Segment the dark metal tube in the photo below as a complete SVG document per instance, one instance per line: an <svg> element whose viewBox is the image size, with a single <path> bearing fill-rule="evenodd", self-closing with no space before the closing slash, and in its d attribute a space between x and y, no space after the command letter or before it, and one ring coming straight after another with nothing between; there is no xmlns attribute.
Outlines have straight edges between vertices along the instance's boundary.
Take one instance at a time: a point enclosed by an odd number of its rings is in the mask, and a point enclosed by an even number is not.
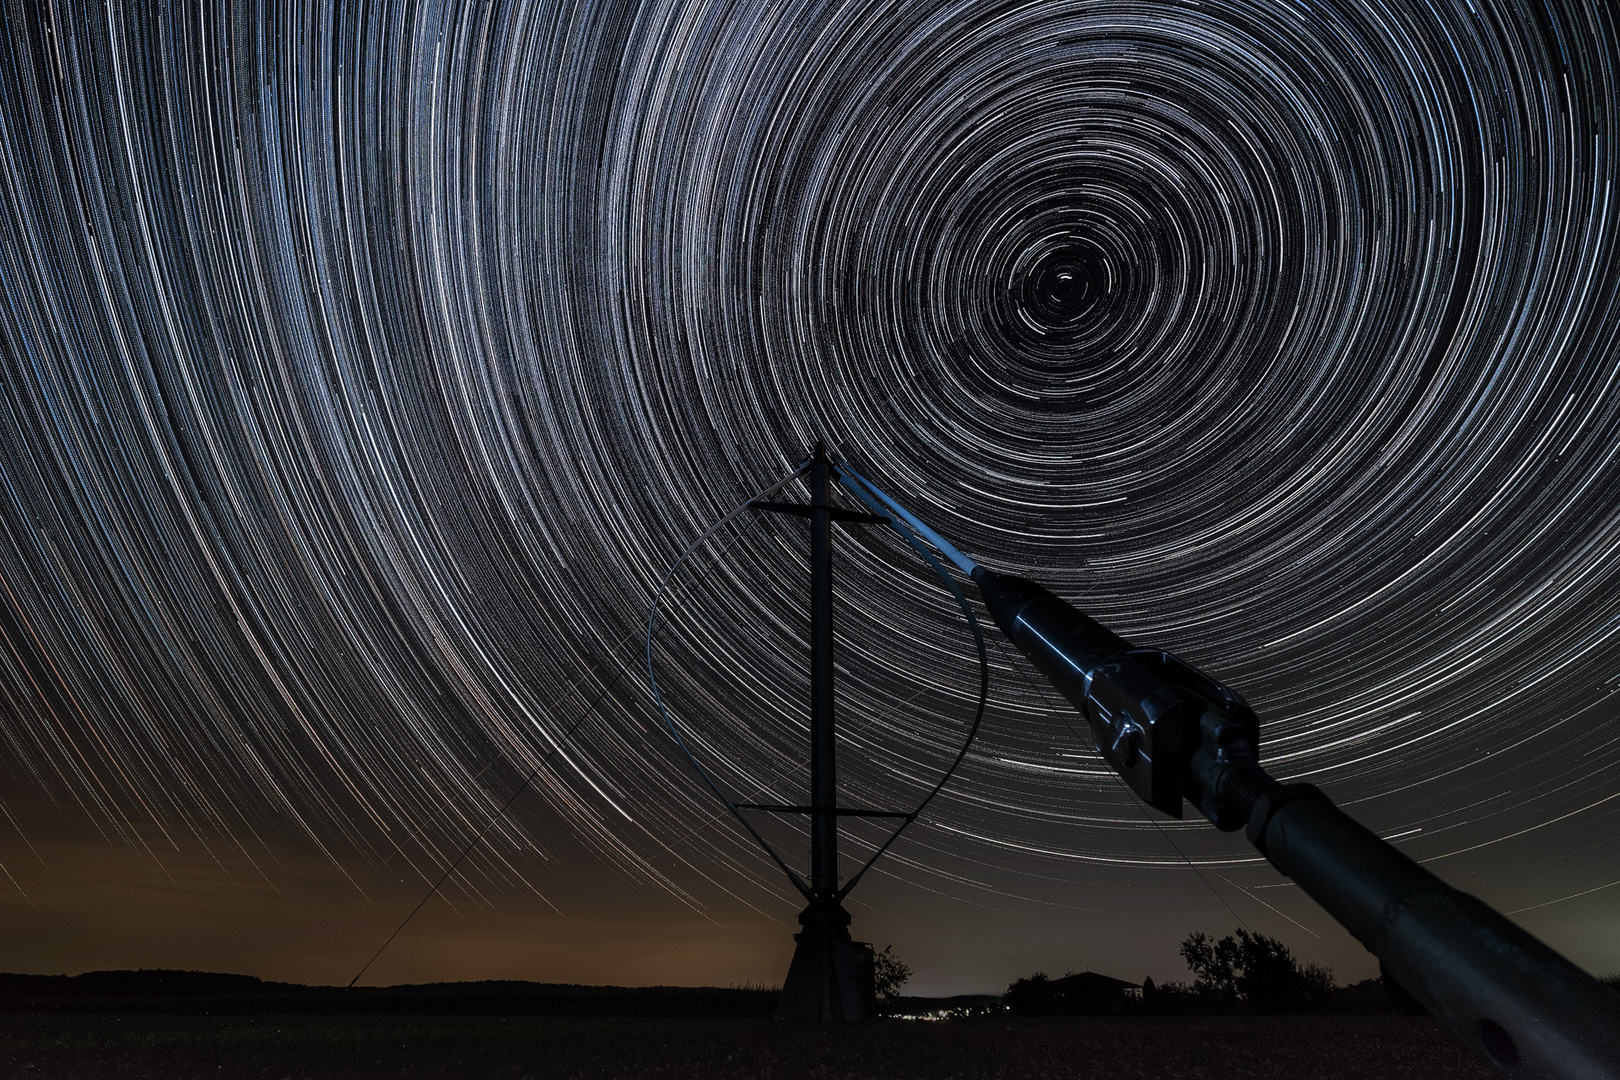
<svg viewBox="0 0 1620 1080"><path fill-rule="evenodd" d="M1249 837L1268 859L1378 956L1391 976L1445 1025L1506 1076L1609 1080L1620 1078L1620 997L1482 902L1451 887L1346 815L1314 788L1290 784L1261 794L1251 814Z"/></svg>
<svg viewBox="0 0 1620 1080"><path fill-rule="evenodd" d="M819 442L814 449L811 476L811 804L812 892L817 899L834 899L838 889L834 703L834 631L832 606L830 464L824 445Z"/></svg>
<svg viewBox="0 0 1620 1080"><path fill-rule="evenodd" d="M1099 750L1140 795L1161 811L1179 816L1183 792L1220 828L1247 827L1250 841L1381 960L1386 971L1441 1022L1507 1077L1620 1080L1620 996L1475 898L1455 890L1347 816L1310 785L1277 785L1258 765L1258 721L1237 695L1169 654L1136 648L1031 581L980 568L973 572L986 604L1002 630L1091 723Z"/></svg>
<svg viewBox="0 0 1620 1080"><path fill-rule="evenodd" d="M1140 662L1129 643L1034 582L979 566L972 574L988 610L1002 631L1090 723L1098 750L1144 800L1163 812L1180 817L1183 800L1182 769L1184 718L1181 698ZM1160 760L1178 763L1168 768L1154 766Z"/></svg>

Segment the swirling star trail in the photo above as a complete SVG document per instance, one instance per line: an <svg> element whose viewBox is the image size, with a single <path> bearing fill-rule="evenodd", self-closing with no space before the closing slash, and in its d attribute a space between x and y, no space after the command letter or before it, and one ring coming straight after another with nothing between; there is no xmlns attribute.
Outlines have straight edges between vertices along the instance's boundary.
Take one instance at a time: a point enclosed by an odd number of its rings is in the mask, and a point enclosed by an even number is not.
<svg viewBox="0 0 1620 1080"><path fill-rule="evenodd" d="M1037 576L1127 636L1175 650L1243 691L1258 709L1272 771L1321 784L1370 825L1593 969L1620 969L1620 615L1620 245L1615 238L1620 35L1602 0L821 3L515 0L509 3L40 4L15 0L0 30L0 712L6 964L36 970L188 965L341 983L538 763L537 780L373 978L519 977L621 982L779 980L796 905L784 880L709 798L656 721L639 665L639 631L660 574L719 513L796 465L818 435L956 542L998 567ZM1192 821L1164 827L1206 882L1142 815L1020 660L999 649L983 736L954 782L852 899L857 935L900 944L925 989L995 989L1039 966L1180 977L1173 942L1241 915L1350 977L1369 973L1366 954L1238 841ZM714 768L749 794L798 801L805 703L803 524L772 519L727 530L682 573L658 646L668 696ZM859 531L839 535L840 705L851 803L913 802L955 751L976 691L971 646L947 597L890 537Z"/></svg>

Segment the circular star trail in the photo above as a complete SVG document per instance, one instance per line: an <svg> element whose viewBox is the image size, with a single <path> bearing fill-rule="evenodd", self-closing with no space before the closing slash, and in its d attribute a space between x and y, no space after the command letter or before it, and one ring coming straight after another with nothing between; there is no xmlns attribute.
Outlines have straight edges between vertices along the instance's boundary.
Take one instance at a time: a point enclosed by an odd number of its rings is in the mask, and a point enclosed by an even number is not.
<svg viewBox="0 0 1620 1080"><path fill-rule="evenodd" d="M181 841L246 855L274 881L273 842L316 848L340 867L405 866L430 881L537 764L537 779L460 882L484 901L560 894L580 852L702 909L734 896L778 917L787 887L689 772L653 715L639 663L641 625L662 572L722 512L800 463L817 436L976 558L1042 580L1121 633L1206 666L1256 705L1272 771L1323 785L1372 826L1442 856L1570 820L1614 832L1620 683L1620 299L1615 197L1620 41L1605 3L1330 2L518 3L499 4L13 5L0 28L0 705L8 790L50 800L154 859ZM1025 664L1000 649L983 737L955 780L885 865L900 880L963 899L1108 883L1119 873L1182 867ZM677 582L658 647L667 696L708 761L745 797L798 802L804 757L806 540L801 522L744 520L699 552ZM945 595L891 537L839 534L840 703L850 803L915 802L955 751L977 691L971 644ZM1537 903L1608 882L1593 862L1542 886L1522 861L1503 870ZM1253 858L1190 822L1173 833L1224 873Z"/></svg>

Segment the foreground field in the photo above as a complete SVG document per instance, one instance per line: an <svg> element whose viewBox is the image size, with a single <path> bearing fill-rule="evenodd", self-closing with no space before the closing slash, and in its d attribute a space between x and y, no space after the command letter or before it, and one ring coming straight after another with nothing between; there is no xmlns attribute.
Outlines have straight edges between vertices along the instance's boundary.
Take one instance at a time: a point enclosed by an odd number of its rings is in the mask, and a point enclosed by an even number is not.
<svg viewBox="0 0 1620 1080"><path fill-rule="evenodd" d="M713 1077L727 1080L870 1078L877 1080L1001 1077L1211 1080L1390 1077L1472 1080L1493 1075L1430 1019L1410 1017L1271 1017L988 1019L933 1023L892 1021L834 1029L750 1020L709 1020L347 1016L202 1017L198 1016L0 1015L0 1076L57 1080L185 1080L190 1077L331 1080L367 1077L466 1077L478 1080Z"/></svg>

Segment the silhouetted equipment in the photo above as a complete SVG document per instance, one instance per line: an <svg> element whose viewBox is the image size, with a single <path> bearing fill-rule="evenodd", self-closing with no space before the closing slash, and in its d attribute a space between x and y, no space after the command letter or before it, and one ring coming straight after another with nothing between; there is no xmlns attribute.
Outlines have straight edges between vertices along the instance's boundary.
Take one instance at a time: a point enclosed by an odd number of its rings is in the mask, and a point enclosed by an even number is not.
<svg viewBox="0 0 1620 1080"><path fill-rule="evenodd" d="M1449 886L1342 812L1319 789L1307 784L1279 784L1258 765L1259 729L1254 712L1232 691L1168 653L1134 647L1037 584L979 566L970 571L999 627L1089 722L1099 751L1143 799L1160 811L1180 818L1183 797L1223 831L1245 828L1250 842L1375 954L1393 979L1464 1041L1508 1077L1620 1078L1620 997L1482 902Z"/></svg>
<svg viewBox="0 0 1620 1080"><path fill-rule="evenodd" d="M885 512L866 513L838 508L831 503L831 484L834 478L875 511L880 509L865 492L840 474L820 441L806 463L787 480L765 490L768 495L808 472L811 499L807 504L767 501L758 495L719 520L678 559L665 578L649 615L647 638L648 669L656 702L670 731L695 768L806 898L794 952L775 1015L777 1019L820 1021L861 1021L875 1017L873 946L851 940L850 918L841 901L945 784L964 757L981 721L988 690L988 666L982 634L966 596L909 528ZM658 690L651 645L659 606L670 578L693 550L744 508L808 518L811 530L810 663L811 674L809 802L803 805L734 802L688 749ZM958 601L972 631L980 662L980 696L972 725L953 763L915 809L908 811L839 807L837 794L832 555L832 522L878 524L892 527L932 566ZM809 882L793 871L741 812L809 815L811 825ZM838 824L839 817L894 818L901 823L846 883L839 873Z"/></svg>
<svg viewBox="0 0 1620 1080"><path fill-rule="evenodd" d="M1620 996L1472 896L1453 889L1339 810L1320 790L1308 784L1279 784L1259 767L1259 720L1238 694L1166 651L1137 648L1031 580L994 572L966 555L842 462L841 466L872 499L927 539L975 582L997 625L1089 722L1097 748L1145 803L1179 819L1184 798L1224 831L1245 828L1250 842L1374 953L1393 980L1505 1076L1620 1080Z"/></svg>
<svg viewBox="0 0 1620 1080"><path fill-rule="evenodd" d="M1259 719L1237 693L1166 651L1136 647L1031 580L992 571L959 550L844 462L830 463L819 444L812 459L812 620L813 718L812 806L753 808L813 813L813 886L807 886L765 845L810 902L788 981L798 1003L800 958L805 957L808 1002L816 986L846 985L834 943L848 940L846 915L838 903L861 876L836 889L836 816L832 769L830 522L839 516L825 498L830 474L927 557L963 605L981 651L981 717L987 676L982 639L962 593L915 538L920 535L975 582L996 624L1089 722L1097 748L1143 801L1178 819L1187 800L1221 830L1245 829L1250 842L1375 954L1387 975L1507 1077L1620 1080L1620 997L1482 902L1449 886L1350 818L1311 784L1279 784L1259 766ZM651 674L651 633L657 610L656 600L647 635ZM805 507L761 506L806 514ZM718 794L726 796L693 759Z"/></svg>

